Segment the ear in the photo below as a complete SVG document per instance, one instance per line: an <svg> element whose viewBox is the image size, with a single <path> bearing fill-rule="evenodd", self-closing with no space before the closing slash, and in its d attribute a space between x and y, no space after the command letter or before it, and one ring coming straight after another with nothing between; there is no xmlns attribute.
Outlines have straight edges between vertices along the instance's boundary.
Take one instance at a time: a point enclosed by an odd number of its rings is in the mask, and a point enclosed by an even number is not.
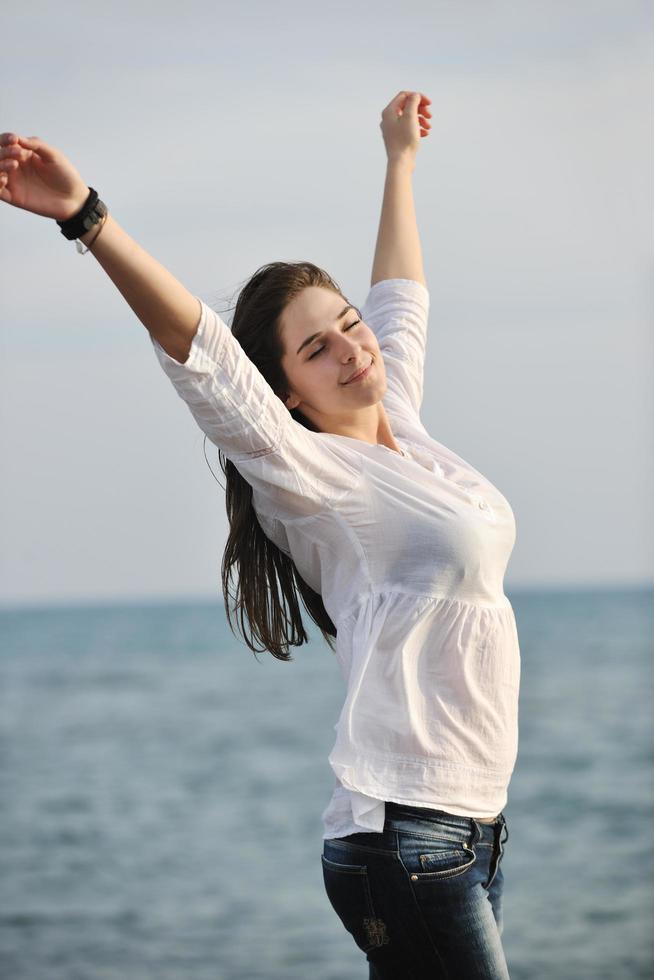
<svg viewBox="0 0 654 980"><path fill-rule="evenodd" d="M280 399L289 410L294 409L298 405L300 400L295 396L285 392L278 395Z"/></svg>

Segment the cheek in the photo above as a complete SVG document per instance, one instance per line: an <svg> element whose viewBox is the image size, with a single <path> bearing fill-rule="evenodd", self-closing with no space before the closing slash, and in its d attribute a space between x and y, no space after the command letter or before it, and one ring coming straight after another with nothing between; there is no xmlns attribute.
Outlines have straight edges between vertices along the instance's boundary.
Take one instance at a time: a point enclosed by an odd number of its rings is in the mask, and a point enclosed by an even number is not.
<svg viewBox="0 0 654 980"><path fill-rule="evenodd" d="M320 393L333 386L335 369L334 365L329 363L329 359L319 357L305 366L303 370L295 373L296 390L300 391L305 398L311 399L320 398Z"/></svg>
<svg viewBox="0 0 654 980"><path fill-rule="evenodd" d="M382 361L382 354L377 341L376 337L372 335L371 339L365 346L370 352L373 356L377 365Z"/></svg>

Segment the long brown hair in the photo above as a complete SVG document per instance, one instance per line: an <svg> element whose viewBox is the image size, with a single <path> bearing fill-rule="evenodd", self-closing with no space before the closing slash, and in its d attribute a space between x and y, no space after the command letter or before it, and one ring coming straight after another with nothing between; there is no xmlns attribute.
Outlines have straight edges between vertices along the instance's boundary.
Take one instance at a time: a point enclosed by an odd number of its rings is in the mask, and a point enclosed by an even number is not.
<svg viewBox="0 0 654 980"><path fill-rule="evenodd" d="M320 597L300 576L291 557L280 550L263 532L252 504L252 488L230 460L219 449L219 462L226 479L226 507L230 528L221 566L223 595L228 622L234 634L230 597L234 597L234 607L243 639L255 654L267 650L278 660L293 661L289 646L299 646L308 641L301 613L299 597L333 651L336 631ZM299 292L312 285L328 288L343 296L341 289L328 273L310 262L272 262L260 267L241 289L235 306L231 330L246 354L258 369L276 394L284 401L289 389L289 383L282 366L283 347L281 338L280 319L285 308ZM295 420L312 431L319 431L297 408L289 411ZM230 591L230 579L234 575L236 583L235 592ZM252 641L256 639L263 645L257 648Z"/></svg>

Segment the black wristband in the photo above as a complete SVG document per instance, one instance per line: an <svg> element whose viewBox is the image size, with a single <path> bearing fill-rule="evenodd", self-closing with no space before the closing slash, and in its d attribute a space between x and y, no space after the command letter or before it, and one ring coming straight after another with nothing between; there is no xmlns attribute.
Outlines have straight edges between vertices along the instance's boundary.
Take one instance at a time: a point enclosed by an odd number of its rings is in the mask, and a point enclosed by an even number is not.
<svg viewBox="0 0 654 980"><path fill-rule="evenodd" d="M89 195L79 212L63 222L57 221L62 233L67 240L79 239L98 223L107 212L106 206L99 198L98 194L93 188L89 188Z"/></svg>

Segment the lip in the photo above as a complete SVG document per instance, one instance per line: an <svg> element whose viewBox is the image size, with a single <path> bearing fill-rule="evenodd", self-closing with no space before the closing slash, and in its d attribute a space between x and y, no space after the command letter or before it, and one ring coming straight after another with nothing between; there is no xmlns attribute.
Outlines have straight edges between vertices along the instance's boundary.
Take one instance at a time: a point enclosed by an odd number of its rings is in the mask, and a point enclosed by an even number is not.
<svg viewBox="0 0 654 980"><path fill-rule="evenodd" d="M357 374L352 378L343 384L349 384L354 383L366 377L372 365L372 360L367 367L363 369Z"/></svg>

